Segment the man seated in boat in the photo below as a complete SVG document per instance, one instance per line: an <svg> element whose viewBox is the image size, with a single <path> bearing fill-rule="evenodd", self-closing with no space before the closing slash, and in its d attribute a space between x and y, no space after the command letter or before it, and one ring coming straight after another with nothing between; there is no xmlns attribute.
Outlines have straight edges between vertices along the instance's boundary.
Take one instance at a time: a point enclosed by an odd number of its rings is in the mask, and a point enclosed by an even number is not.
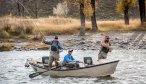
<svg viewBox="0 0 146 84"><path fill-rule="evenodd" d="M69 68L79 68L79 63L85 63L74 59L74 57L72 55L73 50L69 50L67 55L65 56L63 61L63 65Z"/></svg>
<svg viewBox="0 0 146 84"><path fill-rule="evenodd" d="M58 62L60 57L59 52L61 52L63 49L62 45L58 40L58 36L55 36L54 40L52 41L48 41L44 40L44 43L47 44L51 45L50 50L50 54L48 63L49 67L48 69L50 70L52 68L52 64L54 60L55 62L55 66L58 66L60 64Z"/></svg>

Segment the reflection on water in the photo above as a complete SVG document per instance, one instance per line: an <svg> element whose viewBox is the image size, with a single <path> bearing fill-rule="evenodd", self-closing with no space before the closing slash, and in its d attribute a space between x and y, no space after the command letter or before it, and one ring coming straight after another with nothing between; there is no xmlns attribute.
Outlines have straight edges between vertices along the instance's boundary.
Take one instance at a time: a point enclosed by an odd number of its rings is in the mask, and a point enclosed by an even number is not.
<svg viewBox="0 0 146 84"><path fill-rule="evenodd" d="M41 60L41 57L44 56L48 56L50 52L46 51L16 51L4 52L0 52L0 84L67 84L71 83L78 84L76 83L85 84L94 84L92 83L101 84L128 84L126 83L135 84L146 84L145 78L146 76L146 68L145 64L146 60L146 55L145 57L146 50L113 50L113 52L108 54L108 61L115 60L120 60L115 73L111 76L105 77L87 78L66 77L64 78L52 78L48 76L37 76L36 78L32 79L29 78L28 75L34 72L33 71L30 67L25 69L24 64L27 58L33 58L39 60ZM74 50L73 54L77 60L78 59L83 60L83 57L91 56L93 58L93 62L96 63L98 53L96 50L92 51L93 50L85 51L77 51L79 50L75 51ZM67 54L67 51L65 51L61 53L61 61L63 58L63 56Z"/></svg>

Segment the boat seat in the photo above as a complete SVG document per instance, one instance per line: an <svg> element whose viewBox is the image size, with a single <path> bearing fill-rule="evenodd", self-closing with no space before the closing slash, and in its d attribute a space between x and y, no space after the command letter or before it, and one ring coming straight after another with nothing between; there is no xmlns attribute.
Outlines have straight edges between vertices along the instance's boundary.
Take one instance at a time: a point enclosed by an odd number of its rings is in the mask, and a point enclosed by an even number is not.
<svg viewBox="0 0 146 84"><path fill-rule="evenodd" d="M89 65L93 65L93 62L91 57L84 57L84 63Z"/></svg>
<svg viewBox="0 0 146 84"><path fill-rule="evenodd" d="M48 64L49 58L49 56L43 56L42 59L42 63L44 64Z"/></svg>

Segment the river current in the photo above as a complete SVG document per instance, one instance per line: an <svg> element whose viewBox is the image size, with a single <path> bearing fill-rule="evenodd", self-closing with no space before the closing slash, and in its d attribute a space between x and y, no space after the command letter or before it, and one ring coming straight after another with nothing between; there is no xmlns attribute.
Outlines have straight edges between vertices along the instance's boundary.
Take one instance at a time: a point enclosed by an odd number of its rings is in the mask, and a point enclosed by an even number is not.
<svg viewBox="0 0 146 84"><path fill-rule="evenodd" d="M119 64L117 66L115 73L110 76L112 77L104 77L86 78L82 77L80 78L72 77L56 78L52 78L48 76L38 76L32 79L28 78L29 74L34 73L34 72L31 67L28 68L24 67L24 65L26 61L27 58L32 58L36 60L41 60L41 57L44 56L49 56L49 51L45 50L46 51L14 51L0 52L0 84L70 84L68 83L73 84L146 84L146 50L113 50L110 54L109 52L107 60L109 61L116 60L120 60ZM83 57L92 57L93 61L93 63L96 63L97 61L98 51L94 50L87 50L83 51L79 50L77 50L73 52L73 56L77 59L83 61ZM60 53L61 57L60 60L62 60L65 54L66 56L67 52L68 51L64 51Z"/></svg>

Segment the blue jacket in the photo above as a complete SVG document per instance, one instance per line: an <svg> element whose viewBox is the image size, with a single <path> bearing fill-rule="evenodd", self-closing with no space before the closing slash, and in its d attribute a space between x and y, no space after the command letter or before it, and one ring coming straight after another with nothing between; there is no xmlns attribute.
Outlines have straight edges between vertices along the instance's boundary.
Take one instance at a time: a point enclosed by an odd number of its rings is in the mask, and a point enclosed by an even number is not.
<svg viewBox="0 0 146 84"><path fill-rule="evenodd" d="M68 54L64 57L63 64L71 62L73 62L73 60L75 60L72 55ZM76 63L79 63L79 61L76 61Z"/></svg>
<svg viewBox="0 0 146 84"><path fill-rule="evenodd" d="M59 49L63 49L62 45L58 40L57 42L53 41L44 41L45 44L48 44L52 46L58 46Z"/></svg>

